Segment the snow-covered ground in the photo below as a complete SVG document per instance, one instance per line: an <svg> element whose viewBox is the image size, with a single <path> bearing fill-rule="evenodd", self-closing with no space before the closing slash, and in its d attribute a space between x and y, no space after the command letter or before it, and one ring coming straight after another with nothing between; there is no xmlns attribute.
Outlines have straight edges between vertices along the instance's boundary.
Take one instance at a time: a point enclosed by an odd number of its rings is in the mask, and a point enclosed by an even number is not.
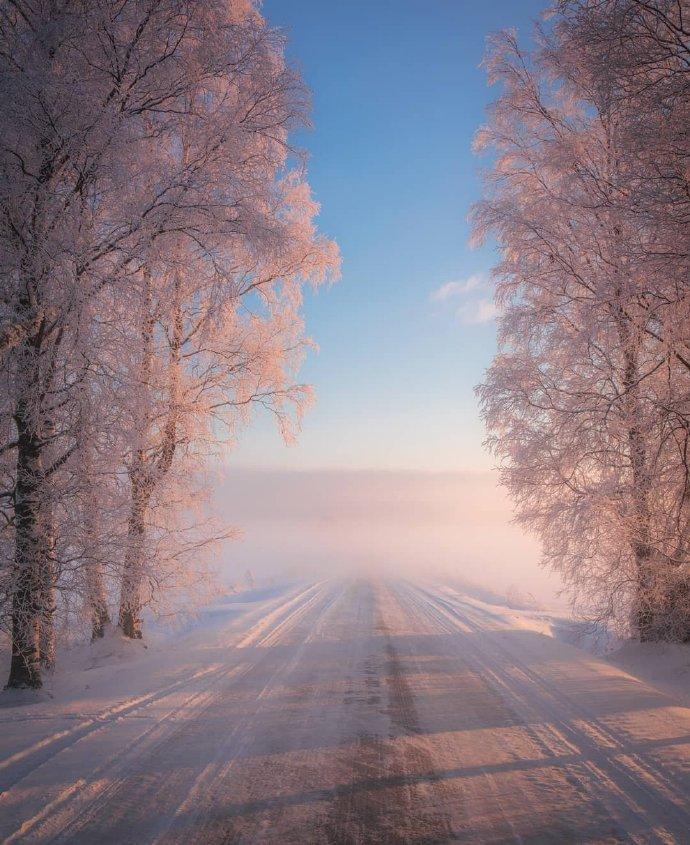
<svg viewBox="0 0 690 845"><path fill-rule="evenodd" d="M621 640L594 629L590 624L574 619L564 602L554 608L545 608L531 595L509 588L505 595L477 585L460 582L451 586L434 584L432 588L442 595L458 598L484 615L486 619L507 628L526 630L567 643L601 658L607 662L677 698L690 707L690 649L689 645L658 643L643 643Z"/></svg>
<svg viewBox="0 0 690 845"><path fill-rule="evenodd" d="M129 843L301 842L687 842L690 825L690 728L688 650L682 647L661 651L628 646L604 660L563 641L573 634L564 615L477 598L456 586L362 580L284 585L230 597L211 606L194 626L167 637L159 633L146 647L112 637L95 647L72 650L49 691L36 696L2 693L0 705L0 837L9 842Z"/></svg>

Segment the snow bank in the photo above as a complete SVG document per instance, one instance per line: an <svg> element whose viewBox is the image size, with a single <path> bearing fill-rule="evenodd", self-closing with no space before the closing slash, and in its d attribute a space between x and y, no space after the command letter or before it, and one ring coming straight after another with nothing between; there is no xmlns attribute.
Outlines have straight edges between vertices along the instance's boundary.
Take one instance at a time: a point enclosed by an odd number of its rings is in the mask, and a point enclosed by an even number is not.
<svg viewBox="0 0 690 845"><path fill-rule="evenodd" d="M591 624L574 618L565 608L543 608L536 602L530 607L530 597L509 588L505 595L491 589L471 584L453 583L453 587L435 587L439 594L446 593L482 612L493 627L531 631L567 644L603 659L611 665L690 705L690 644L646 643L620 639L604 631L595 629Z"/></svg>
<svg viewBox="0 0 690 845"><path fill-rule="evenodd" d="M657 688L681 698L685 704L690 705L690 644L644 643L629 641L616 650L605 656L606 661L628 673L643 680Z"/></svg>
<svg viewBox="0 0 690 845"><path fill-rule="evenodd" d="M133 640L123 637L115 627L110 627L103 639L94 643L83 643L59 648L56 671L44 673L44 686L40 691L22 690L5 690L0 692L0 708L52 701L54 705L63 705L70 712L73 706L95 710L111 699L123 699L172 682L180 672L191 671L200 653L229 646L241 635L247 620L255 621L270 611L274 603L282 603L288 594L297 587L297 582L260 586L223 595L195 612L169 621L146 619L145 640ZM5 641L0 649L0 671L5 678L9 669L9 642Z"/></svg>

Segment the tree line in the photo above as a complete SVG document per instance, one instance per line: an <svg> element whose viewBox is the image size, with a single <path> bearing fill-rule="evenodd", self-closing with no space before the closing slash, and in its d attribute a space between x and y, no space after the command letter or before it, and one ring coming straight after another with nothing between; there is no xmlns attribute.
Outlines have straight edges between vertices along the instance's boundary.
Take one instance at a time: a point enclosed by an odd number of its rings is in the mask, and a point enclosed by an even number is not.
<svg viewBox="0 0 690 845"><path fill-rule="evenodd" d="M502 256L495 270L499 349L479 393L491 445L500 462L502 479L514 498L518 520L541 537L545 562L560 572L592 619L625 627L643 640L690 641L690 4L685 0L558 0L545 24L537 29L535 49L522 50L514 33L506 32L492 39L486 63L490 80L502 88L477 139L478 148L493 151L483 199L473 209L476 239L495 238Z"/></svg>
<svg viewBox="0 0 690 845"><path fill-rule="evenodd" d="M212 460L256 404L269 409L288 438L309 398L309 388L296 382L295 373L308 343L299 313L303 285L320 283L337 272L337 247L314 228L316 211L299 151L290 148L289 131L307 124L309 99L299 75L285 62L283 35L269 27L249 0L0 0L0 514L0 616L12 646L9 687L40 687L43 669L54 665L56 632L87 628L98 639L113 623L125 637L140 638L143 607L162 603L179 588L205 582L205 550L232 531L208 517L203 496Z"/></svg>

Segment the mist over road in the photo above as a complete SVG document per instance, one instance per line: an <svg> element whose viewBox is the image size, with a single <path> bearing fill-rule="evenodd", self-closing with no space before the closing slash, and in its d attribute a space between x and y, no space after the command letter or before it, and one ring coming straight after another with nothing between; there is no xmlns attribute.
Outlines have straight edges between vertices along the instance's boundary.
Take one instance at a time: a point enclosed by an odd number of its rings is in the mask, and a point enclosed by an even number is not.
<svg viewBox="0 0 690 845"><path fill-rule="evenodd" d="M456 593L404 582L359 580L305 585L272 598L228 626L204 648L179 650L177 672L143 694L94 713L51 711L48 705L24 712L28 741L0 739L0 835L9 842L116 843L331 843L684 842L690 829L690 711L657 690L580 651L531 632L510 628ZM3 729L19 730L19 708L2 713Z"/></svg>

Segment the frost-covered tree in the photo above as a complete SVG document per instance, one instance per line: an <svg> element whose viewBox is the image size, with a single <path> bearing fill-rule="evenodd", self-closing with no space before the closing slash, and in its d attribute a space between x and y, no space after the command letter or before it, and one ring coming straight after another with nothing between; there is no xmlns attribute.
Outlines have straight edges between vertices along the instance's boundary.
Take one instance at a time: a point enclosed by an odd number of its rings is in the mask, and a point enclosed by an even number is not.
<svg viewBox="0 0 690 845"><path fill-rule="evenodd" d="M153 549L160 544L162 526L155 523L156 511L170 494L184 508L184 499L175 498L181 472L188 484L223 439L232 438L253 405L259 404L273 411L286 439L291 436L293 418L300 416L311 395L307 387L293 381L306 344L298 311L301 285L307 281L320 282L335 266L336 258L331 243L317 237L311 220L315 209L305 185L291 177L282 183L271 183L270 214L251 238L243 230L224 244L225 260L217 251L213 263L188 256L179 245L166 253L176 260L163 259L142 271L139 307L129 310L135 316L130 350L135 351L123 380L132 385L131 417L126 429L131 432L131 447L126 457L131 497L126 555L124 559L119 614L120 629L129 637L141 637L141 607L147 596L153 599L160 576L160 563ZM203 540L199 535L194 543L197 548Z"/></svg>
<svg viewBox="0 0 690 845"><path fill-rule="evenodd" d="M282 177L289 153L286 133L306 115L302 83L282 60L282 38L267 26L252 3L187 0L58 3L13 1L0 3L0 347L2 388L3 562L2 585L11 622L12 654L9 686L40 686L40 662L51 662L56 588L70 602L77 593L87 602L95 636L107 622L107 578L124 577L124 607L135 593L140 515L184 446L191 455L221 404L241 405L251 366L237 367L228 350L267 361L261 375L269 392L291 395L288 380L290 353L302 343L297 309L302 281L320 279L335 260L334 248L315 234L311 221L314 210L303 183ZM262 313L245 318L252 292L266 301Z"/></svg>
<svg viewBox="0 0 690 845"><path fill-rule="evenodd" d="M639 568L644 574L636 603L637 624L643 636L687 639L690 635L690 574L688 567L690 524L690 492L688 467L690 340L690 176L687 165L690 158L690 32L687 27L690 5L686 0L609 0L595 4L578 0L560 3L555 36L569 67L584 67L598 89L609 91L610 107L616 115L617 142L622 152L623 176L618 206L638 236L631 256L643 281L643 296L651 317L642 327L645 343L665 358L664 383L655 399L658 415L664 419L664 442L658 472L650 481L656 512L653 543L642 551L650 561Z"/></svg>
<svg viewBox="0 0 690 845"><path fill-rule="evenodd" d="M478 134L479 147L493 147L497 157L487 179L487 195L474 211L477 237L496 236L503 256L496 270L500 350L479 391L493 449L501 460L503 480L516 500L518 518L542 537L545 561L560 570L579 596L595 607L598 618L629 618L641 638L686 639L690 634L687 543L690 514L687 509L688 374L678 342L686 313L682 255L670 250L659 261L670 223L668 209L653 212L650 198L659 189L640 165L633 119L640 125L639 109L646 109L650 129L657 121L642 100L636 100L637 118L617 71L595 62L573 35L574 22L561 16L534 56L524 55L510 32L494 40L488 61L491 80L502 83L502 93L491 109L489 125ZM607 3L575 3L598 19Z"/></svg>

